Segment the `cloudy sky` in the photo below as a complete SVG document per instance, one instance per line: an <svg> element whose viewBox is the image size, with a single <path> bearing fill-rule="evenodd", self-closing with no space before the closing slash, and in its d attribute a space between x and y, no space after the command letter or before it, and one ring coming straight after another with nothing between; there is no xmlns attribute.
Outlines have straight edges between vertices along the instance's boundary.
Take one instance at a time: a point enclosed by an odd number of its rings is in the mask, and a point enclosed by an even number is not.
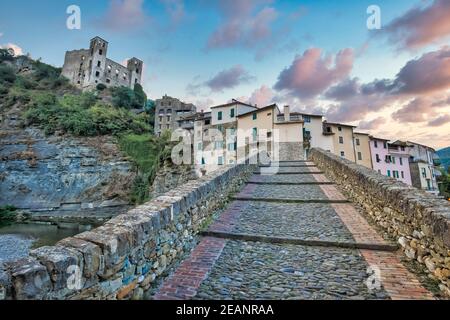
<svg viewBox="0 0 450 320"><path fill-rule="evenodd" d="M450 145L450 0L351 0L341 1L309 0L90 0L48 0L34 1L17 0L0 2L0 46L9 46L56 66L62 66L66 50L88 47L89 39L97 34L110 42L108 57L120 62L135 55L145 61L144 86L149 96L154 99L166 94L194 103L204 109L236 98L263 106L271 102L291 105L294 109L323 114L330 120L358 125L360 130L391 139L407 139L439 148ZM77 4L81 9L81 30L66 29L67 6ZM381 10L381 30L368 30L366 22L369 16L366 8L375 3Z"/></svg>

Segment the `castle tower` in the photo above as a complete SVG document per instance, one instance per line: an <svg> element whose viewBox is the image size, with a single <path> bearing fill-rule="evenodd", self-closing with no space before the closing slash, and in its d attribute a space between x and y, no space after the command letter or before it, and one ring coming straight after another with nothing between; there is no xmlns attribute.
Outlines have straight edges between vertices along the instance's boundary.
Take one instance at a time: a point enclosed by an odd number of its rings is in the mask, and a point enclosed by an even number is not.
<svg viewBox="0 0 450 320"><path fill-rule="evenodd" d="M131 88L133 88L135 84L141 84L142 73L143 67L143 61L140 60L134 57L129 60L128 59L127 68L130 72L130 84Z"/></svg>
<svg viewBox="0 0 450 320"><path fill-rule="evenodd" d="M106 65L106 59L108 47L108 42L97 36L91 40L90 45L90 60L89 64L90 74L89 84L94 86L99 83L104 83L104 77Z"/></svg>

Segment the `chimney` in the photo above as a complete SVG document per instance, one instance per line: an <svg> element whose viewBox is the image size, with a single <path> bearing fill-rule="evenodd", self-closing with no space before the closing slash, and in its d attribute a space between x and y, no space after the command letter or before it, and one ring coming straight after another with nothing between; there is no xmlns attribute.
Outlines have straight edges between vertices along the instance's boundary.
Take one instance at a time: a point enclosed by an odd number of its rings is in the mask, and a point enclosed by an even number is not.
<svg viewBox="0 0 450 320"><path fill-rule="evenodd" d="M285 105L284 108L284 120L285 122L289 122L290 120L290 107L287 105Z"/></svg>

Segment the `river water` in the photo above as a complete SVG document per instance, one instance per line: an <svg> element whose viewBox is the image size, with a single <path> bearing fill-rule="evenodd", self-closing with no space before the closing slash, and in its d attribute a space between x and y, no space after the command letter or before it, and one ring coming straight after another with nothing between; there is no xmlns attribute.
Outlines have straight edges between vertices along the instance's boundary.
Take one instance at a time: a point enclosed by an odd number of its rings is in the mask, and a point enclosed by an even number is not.
<svg viewBox="0 0 450 320"><path fill-rule="evenodd" d="M71 229L60 228L56 225L46 224L29 223L27 224L16 224L0 227L0 263L14 260L28 256L30 250L43 246L49 246L53 245L61 239L75 235L92 228L92 226L82 225Z"/></svg>

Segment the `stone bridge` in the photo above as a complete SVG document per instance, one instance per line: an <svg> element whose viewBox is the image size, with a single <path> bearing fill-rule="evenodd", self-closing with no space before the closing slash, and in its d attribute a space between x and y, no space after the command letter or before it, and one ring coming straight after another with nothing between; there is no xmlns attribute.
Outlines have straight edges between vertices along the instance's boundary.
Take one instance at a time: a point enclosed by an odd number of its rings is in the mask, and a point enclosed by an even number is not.
<svg viewBox="0 0 450 320"><path fill-rule="evenodd" d="M423 286L420 279L432 277L443 295L449 294L450 276L450 207L448 203L319 149L311 152L309 161L281 162L269 168L246 165L226 167L208 176L193 180L149 202L111 220L101 227L62 241L55 246L35 249L29 258L0 267L0 297L8 299L434 299L433 294ZM428 272L428 277L409 271L405 259L413 261Z"/></svg>

